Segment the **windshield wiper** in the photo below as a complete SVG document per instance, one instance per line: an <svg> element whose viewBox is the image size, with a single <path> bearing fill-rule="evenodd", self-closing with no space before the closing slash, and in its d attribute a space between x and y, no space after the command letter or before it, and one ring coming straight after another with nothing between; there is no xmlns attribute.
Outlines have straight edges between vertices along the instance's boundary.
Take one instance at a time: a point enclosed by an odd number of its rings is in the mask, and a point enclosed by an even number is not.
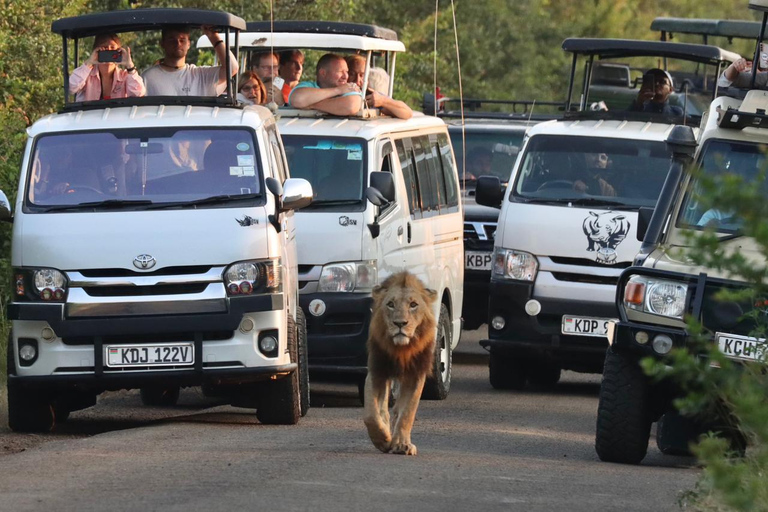
<svg viewBox="0 0 768 512"><path fill-rule="evenodd" d="M630 209L634 208L624 203L612 200L608 200L591 197L581 197L577 198L564 198L559 201L564 202L574 205L609 206L624 207Z"/></svg>
<svg viewBox="0 0 768 512"><path fill-rule="evenodd" d="M323 206L335 206L344 205L359 204L361 200L359 199L350 199L346 200L313 200L310 206L322 205Z"/></svg>
<svg viewBox="0 0 768 512"><path fill-rule="evenodd" d="M115 208L119 208L125 206L145 206L154 204L151 200L135 200L113 199L108 200L87 202L69 205L60 205L50 206L43 209L43 212L71 210L85 208L106 208L110 209Z"/></svg>
<svg viewBox="0 0 768 512"><path fill-rule="evenodd" d="M260 194L223 194L190 201L181 201L165 203L155 203L152 207L146 208L149 210L175 208L181 207L186 208L191 207L195 207L203 205L220 204L236 200L252 199L260 196Z"/></svg>

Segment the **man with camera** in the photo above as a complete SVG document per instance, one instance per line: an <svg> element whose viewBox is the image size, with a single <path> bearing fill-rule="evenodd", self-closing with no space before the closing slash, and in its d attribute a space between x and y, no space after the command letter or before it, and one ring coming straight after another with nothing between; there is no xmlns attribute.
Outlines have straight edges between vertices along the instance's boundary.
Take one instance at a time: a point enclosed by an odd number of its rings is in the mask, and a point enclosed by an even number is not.
<svg viewBox="0 0 768 512"><path fill-rule="evenodd" d="M237 74L238 64L233 54L225 47L225 43L211 25L202 26L203 32L211 42L218 58L219 66L198 66L186 63L186 57L191 45L188 26L168 26L163 28L160 45L166 55L157 64L145 70L142 74L146 83L148 95L169 96L216 96L223 92L228 78ZM230 75L226 72L227 52L229 52L231 67Z"/></svg>
<svg viewBox="0 0 768 512"><path fill-rule="evenodd" d="M82 66L75 69L69 77L69 92L75 94L77 102L144 96L146 92L144 81L138 74L131 58L130 48L121 46L121 42L117 34L100 34L95 36L92 53Z"/></svg>
<svg viewBox="0 0 768 512"><path fill-rule="evenodd" d="M674 90L673 81L671 76L668 72L658 68L654 68L645 72L640 90L635 101L630 106L628 111L655 113L666 115L679 116L684 115L683 109L678 106L669 105L669 97Z"/></svg>

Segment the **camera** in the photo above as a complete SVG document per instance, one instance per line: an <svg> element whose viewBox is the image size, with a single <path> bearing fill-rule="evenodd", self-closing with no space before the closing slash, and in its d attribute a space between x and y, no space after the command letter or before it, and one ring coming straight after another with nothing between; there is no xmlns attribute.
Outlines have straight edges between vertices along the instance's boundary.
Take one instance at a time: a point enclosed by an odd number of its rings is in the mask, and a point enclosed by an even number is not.
<svg viewBox="0 0 768 512"><path fill-rule="evenodd" d="M122 61L122 55L121 50L99 50L98 55L98 62L108 63L113 62L117 63Z"/></svg>

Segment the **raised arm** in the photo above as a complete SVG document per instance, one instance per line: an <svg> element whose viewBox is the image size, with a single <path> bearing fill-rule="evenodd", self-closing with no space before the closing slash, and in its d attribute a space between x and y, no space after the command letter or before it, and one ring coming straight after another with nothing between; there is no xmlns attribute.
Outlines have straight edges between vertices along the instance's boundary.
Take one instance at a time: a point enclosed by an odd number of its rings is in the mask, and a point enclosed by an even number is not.
<svg viewBox="0 0 768 512"><path fill-rule="evenodd" d="M239 70L239 65L232 52L227 48L224 41L215 30L213 26L205 25L201 27L203 32L208 38L213 46L220 64L219 77L216 85L224 84L228 80L226 65L226 60L227 54L229 54L232 70L230 76L235 76Z"/></svg>

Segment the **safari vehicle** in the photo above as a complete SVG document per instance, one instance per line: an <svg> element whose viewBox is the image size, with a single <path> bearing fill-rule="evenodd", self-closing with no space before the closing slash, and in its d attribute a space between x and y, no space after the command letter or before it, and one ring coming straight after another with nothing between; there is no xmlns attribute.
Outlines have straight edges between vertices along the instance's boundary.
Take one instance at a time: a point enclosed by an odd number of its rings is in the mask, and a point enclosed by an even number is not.
<svg viewBox="0 0 768 512"><path fill-rule="evenodd" d="M95 404L97 395L106 390L140 388L143 403L157 405L175 404L181 387L200 385L229 395L234 405L255 407L262 423L294 424L309 406L305 322L298 301L296 238L293 210L311 203L311 186L303 179L290 178L274 116L265 108L236 106L231 85L221 97L146 97L74 103L67 94L69 39L74 40L74 61L78 60L78 41L100 32L119 33L158 29L167 24L214 25L230 37L246 27L243 20L225 12L182 9L149 9L100 13L56 20L51 29L63 37L65 105L61 111L36 121L29 129L13 218L8 200L2 195L2 219L13 222L12 248L13 294L7 311L12 325L8 354L9 425L14 431L43 431L66 419L70 412Z"/></svg>
<svg viewBox="0 0 768 512"><path fill-rule="evenodd" d="M367 369L366 344L371 313L373 286L400 270L409 270L439 295L433 310L438 321L433 375L426 383L423 396L430 399L445 399L450 391L452 352L460 339L463 284L462 211L455 160L444 121L417 113L409 120L391 118L365 106L356 116L338 117L315 111L280 107L278 121L292 174L309 180L316 194L311 205L296 214L301 305L307 316L310 368L313 378L356 381L361 391ZM388 71L390 82L388 92L391 96L396 54L406 49L394 31L371 25L329 22L251 22L241 38L243 53L298 48L306 52L306 62L314 62L321 53L360 52L367 60L363 90L367 86L370 67L379 65Z"/></svg>
<svg viewBox="0 0 768 512"><path fill-rule="evenodd" d="M527 130L536 124L562 115L563 103L505 100L467 99L462 100L443 97L435 100L433 95L425 94L424 109L425 114L434 113L446 122L458 165L464 211L464 298L462 312L463 330L474 330L480 328L487 320L488 294L490 279L494 237L499 213L499 209L477 204L474 197L477 179L481 175L497 176L501 180L502 186L506 186Z"/></svg>
<svg viewBox="0 0 768 512"><path fill-rule="evenodd" d="M601 57L614 61L640 56L648 66L667 56L671 65L707 65L714 78L725 63L739 57L716 47L652 41L566 39L562 47L574 55L565 119L540 123L530 129L505 192L497 178L483 177L478 180L476 197L477 203L501 208L495 240L489 299L489 339L480 342L489 352L489 380L496 389L521 389L529 382L543 387L556 384L562 369L601 373L607 345L606 332L610 320L618 316L614 299L618 277L632 262L641 245L637 236L639 208L654 207L667 174L670 154L664 142L676 122L698 126L700 119L689 109L684 117L613 109L592 112L589 107L593 101L605 101L604 89L593 92L595 81L604 85L603 77L590 75ZM579 101L573 105L574 78L579 57L585 57L585 79Z"/></svg>
<svg viewBox="0 0 768 512"><path fill-rule="evenodd" d="M610 345L606 357L597 418L596 449L601 460L637 464L645 457L652 423L657 421L657 443L663 453L687 450L689 429L674 410L673 401L679 394L675 386L665 381L651 383L639 366L639 360L648 357L664 360L673 348L692 347L686 321L690 317L699 322L726 357L738 361L760 360L764 355L765 339L753 337L756 326L755 308L763 306L752 301L738 301L720 298L718 292L724 289L743 290L747 285L730 277L722 270L693 266L686 254L690 250L691 234L712 227L726 251L737 251L747 260L761 266L766 264L757 242L739 232L741 218L704 208L698 197L700 174L690 172L690 159L695 155L695 167L705 176L728 174L740 176L745 184L757 183L757 176L767 167L766 148L768 144L768 97L764 90L730 91L737 97L722 96L715 99L703 121L697 141L689 127L675 127L667 141L675 156L669 175L654 211L641 212L649 221L639 234L644 235L642 248L633 265L622 273L618 281L616 297L619 319L610 323L608 335ZM768 17L768 1L750 0L750 7L763 11L763 27ZM735 449L744 450L744 441L738 432L725 431Z"/></svg>

